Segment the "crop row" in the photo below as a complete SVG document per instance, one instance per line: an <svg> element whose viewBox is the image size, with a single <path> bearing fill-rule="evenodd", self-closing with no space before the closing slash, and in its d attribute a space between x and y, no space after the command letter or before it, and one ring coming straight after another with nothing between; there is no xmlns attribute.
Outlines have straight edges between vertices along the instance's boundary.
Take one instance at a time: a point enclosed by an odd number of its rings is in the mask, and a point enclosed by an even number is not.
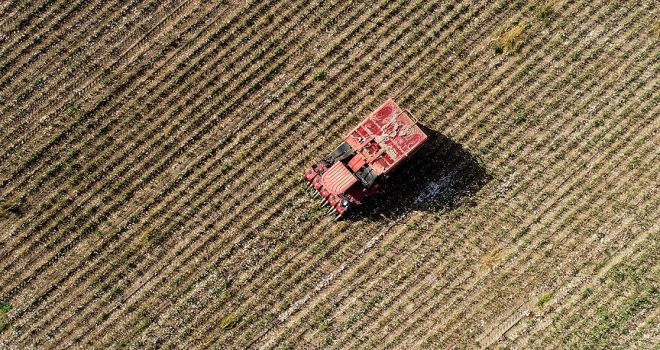
<svg viewBox="0 0 660 350"><path fill-rule="evenodd" d="M220 21L212 19L226 6L183 7L147 35L136 21L128 36L97 32L99 39L119 38L124 54L115 61L111 50L95 46L99 62L110 62L118 74L106 81L100 65L88 76L62 75L24 96L30 107L12 114L11 118L30 115L33 107L43 104L58 134L45 136L46 125L13 125L12 119L3 119L12 131L27 136L5 144L22 155L4 166L15 175L1 183L5 194L18 194L30 211L1 240L2 268L13 283L0 287L3 297L16 305L9 315L16 339L36 345L147 343L227 344L353 347L362 344L416 345L423 337L438 345L467 344L483 329L473 320L496 318L522 294L512 286L559 288L567 273L553 274L552 266L570 258L576 272L587 269L591 260L565 252L585 250L589 244L575 237L625 227L626 209L658 205L648 192L656 173L653 137L658 129L651 117L659 97L647 83L657 78L655 45L626 44L645 18L642 10L576 2L553 6L561 11L562 21L545 23L535 17L527 30L528 40L519 53L499 58L488 42L506 17L513 24L535 16L536 7L501 2L485 6L391 3L376 6L295 2L288 5L251 4ZM384 222L366 217L335 224L305 198L297 179L301 168L333 146L326 141L338 137L372 107L410 81L412 85L398 100L423 116L423 123L478 152L496 179L481 190L477 206L399 217L401 225L383 235L375 247L363 253ZM484 274L476 261L501 245L508 256ZM450 174L464 164L451 157L456 149L444 148L439 156L449 157L437 172ZM596 24L615 16L621 28L589 36ZM45 94L60 82L84 87L84 93L59 101L71 87ZM627 243L640 231L636 226L613 237ZM54 58L27 55L19 61L45 64ZM8 84L11 93L24 91L27 81ZM239 320L231 331L217 328L232 318ZM30 53L45 41L35 41L23 50ZM601 58L608 55L624 58L623 64ZM162 39L173 45L149 47ZM603 77L604 70L625 79ZM92 62L89 57L75 57L76 62ZM588 18L576 25L567 18ZM604 248L594 250L605 262ZM504 302L496 297L503 293L511 295Z"/></svg>
<svg viewBox="0 0 660 350"><path fill-rule="evenodd" d="M286 129L286 128L285 127L285 129ZM297 176L296 177L297 179Z"/></svg>

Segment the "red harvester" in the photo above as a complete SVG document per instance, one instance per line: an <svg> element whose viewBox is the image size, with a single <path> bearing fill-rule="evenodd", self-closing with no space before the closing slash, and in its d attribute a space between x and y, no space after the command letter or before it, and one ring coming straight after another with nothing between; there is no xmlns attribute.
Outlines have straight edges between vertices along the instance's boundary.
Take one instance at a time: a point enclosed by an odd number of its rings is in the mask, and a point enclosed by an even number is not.
<svg viewBox="0 0 660 350"><path fill-rule="evenodd" d="M426 142L428 136L418 127L416 118L407 110L402 109L390 98L349 133L337 148L317 163L306 169L304 176L309 188L316 192L315 197L321 196L322 205L330 205L328 213L338 213L336 219L340 219L350 207L360 204L365 197L377 193L380 182L388 177Z"/></svg>

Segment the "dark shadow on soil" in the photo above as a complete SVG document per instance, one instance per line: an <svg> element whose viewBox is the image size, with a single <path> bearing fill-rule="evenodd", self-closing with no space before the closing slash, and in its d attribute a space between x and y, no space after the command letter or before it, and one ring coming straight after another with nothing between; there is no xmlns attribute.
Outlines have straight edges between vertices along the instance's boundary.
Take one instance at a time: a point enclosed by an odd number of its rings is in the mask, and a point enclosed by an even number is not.
<svg viewBox="0 0 660 350"><path fill-rule="evenodd" d="M382 185L381 190L375 195L366 199L362 205L354 209L345 219L354 221L368 217L373 220L382 220L383 216L393 219L412 210L420 210L434 213L453 209L462 204L474 205L470 199L472 195L478 191L493 178L474 156L467 151L464 147L438 132L425 127L421 126L424 131L429 137L428 143Z"/></svg>

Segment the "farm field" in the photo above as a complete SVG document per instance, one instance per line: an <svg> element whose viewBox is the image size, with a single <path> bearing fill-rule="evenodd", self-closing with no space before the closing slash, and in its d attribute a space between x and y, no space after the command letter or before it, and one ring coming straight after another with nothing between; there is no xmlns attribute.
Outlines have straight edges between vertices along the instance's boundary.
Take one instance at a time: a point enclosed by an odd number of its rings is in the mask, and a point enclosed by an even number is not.
<svg viewBox="0 0 660 350"><path fill-rule="evenodd" d="M7 1L0 4L0 347L12 349L81 348L211 348L225 349L482 348L544 349L551 348L659 348L660 333L660 1L573 0L527 1L194 1ZM431 139L370 201L336 223L307 191L300 178L305 168L337 146L344 135L389 97L415 114Z"/></svg>

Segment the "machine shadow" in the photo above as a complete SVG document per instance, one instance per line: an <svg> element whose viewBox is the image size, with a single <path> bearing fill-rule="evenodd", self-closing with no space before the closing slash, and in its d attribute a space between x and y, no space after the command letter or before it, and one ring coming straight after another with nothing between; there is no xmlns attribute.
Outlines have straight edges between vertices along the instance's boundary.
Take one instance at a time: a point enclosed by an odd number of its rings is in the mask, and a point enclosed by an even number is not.
<svg viewBox="0 0 660 350"><path fill-rule="evenodd" d="M438 132L420 125L429 138L426 145L386 181L380 191L373 196L365 199L364 204L356 208L345 219L355 221L367 218L374 220L383 220L383 216L393 219L412 210L435 212L451 210L462 204L470 204L469 198L493 178L481 163L461 145Z"/></svg>

